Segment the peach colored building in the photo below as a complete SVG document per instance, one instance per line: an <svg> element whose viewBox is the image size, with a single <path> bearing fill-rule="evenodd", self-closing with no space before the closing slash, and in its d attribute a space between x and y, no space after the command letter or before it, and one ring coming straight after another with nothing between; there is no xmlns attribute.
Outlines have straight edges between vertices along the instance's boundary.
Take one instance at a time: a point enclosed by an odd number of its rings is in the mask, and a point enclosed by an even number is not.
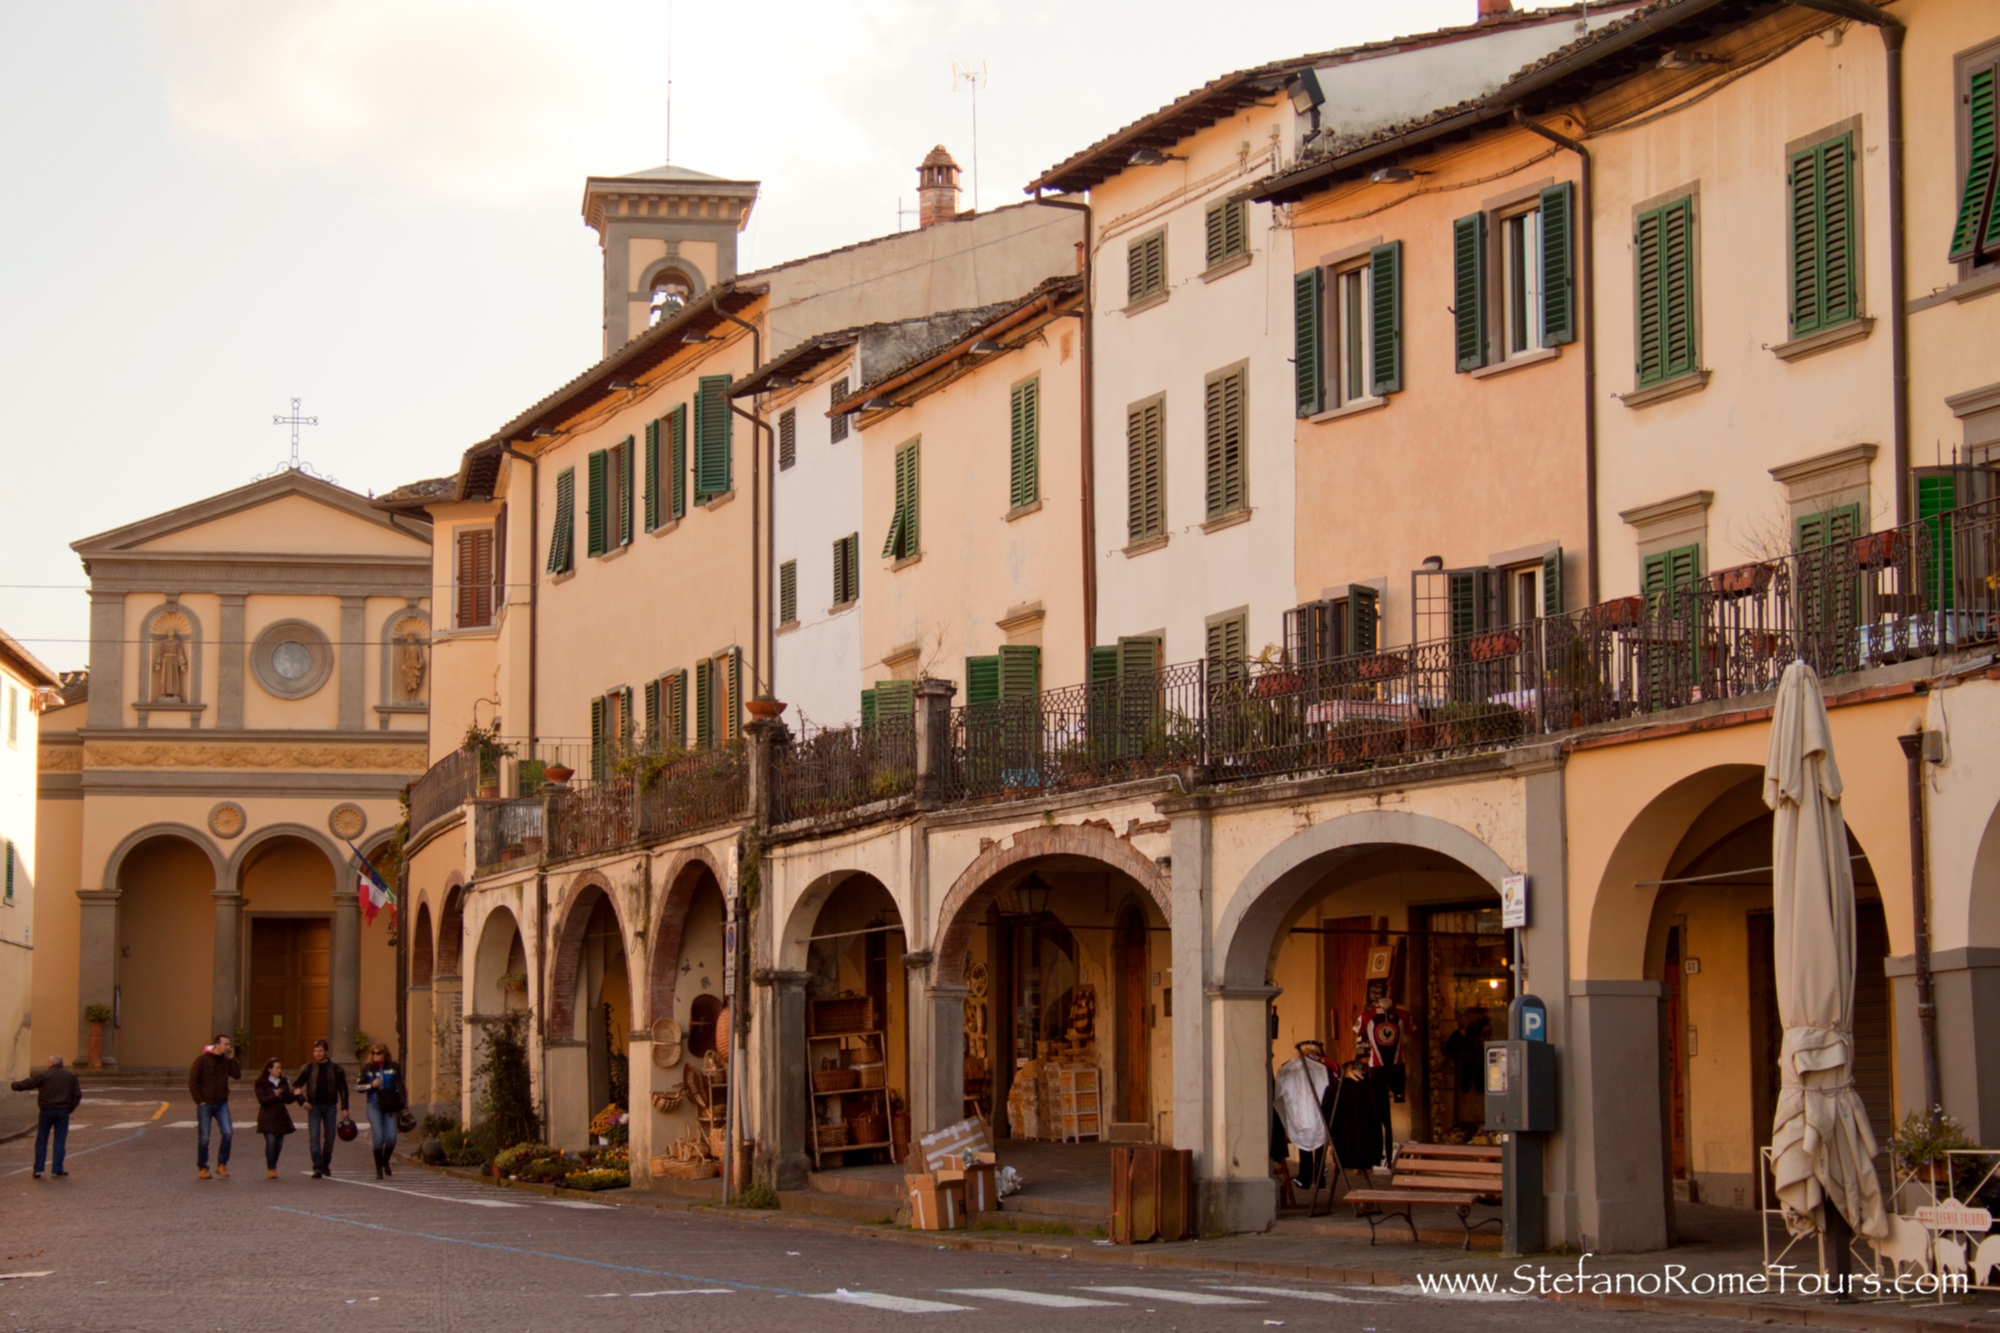
<svg viewBox="0 0 2000 1333"><path fill-rule="evenodd" d="M24 1077L50 1055L37 1040L32 1023L35 934L34 927L40 822L37 816L38 794L39 714L60 701L61 679L19 642L0 631L0 1034L4 1034L4 1068L7 1083ZM66 1033L52 1052L68 1055Z"/></svg>

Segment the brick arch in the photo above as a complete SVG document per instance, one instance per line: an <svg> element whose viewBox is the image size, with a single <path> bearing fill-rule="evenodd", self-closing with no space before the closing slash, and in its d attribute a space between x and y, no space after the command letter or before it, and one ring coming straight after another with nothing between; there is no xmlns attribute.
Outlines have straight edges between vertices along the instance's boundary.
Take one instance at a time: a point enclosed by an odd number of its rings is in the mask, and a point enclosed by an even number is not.
<svg viewBox="0 0 2000 1333"><path fill-rule="evenodd" d="M633 974L628 945L631 934L613 884L600 872L593 870L580 873L569 885L551 949L547 990L548 1040L555 1041L568 1040L574 1029L577 981L585 932L599 896L608 902L618 926L621 950L626 953L628 978Z"/></svg>
<svg viewBox="0 0 2000 1333"><path fill-rule="evenodd" d="M446 880L444 903L439 914L435 969L435 976L461 976L463 941L464 880L461 872L453 870Z"/></svg>
<svg viewBox="0 0 2000 1333"><path fill-rule="evenodd" d="M429 986L432 982L434 970L434 945L430 904L426 899L419 899L411 941L410 986Z"/></svg>
<svg viewBox="0 0 2000 1333"><path fill-rule="evenodd" d="M726 914L728 899L722 891L723 876L717 860L703 847L684 850L669 869L664 881L667 886L650 932L651 950L647 990L647 1014L649 1023L672 1017L677 996L677 981L682 939L689 911L703 886L711 886L724 901Z"/></svg>
<svg viewBox="0 0 2000 1333"><path fill-rule="evenodd" d="M970 932L980 911L1004 885L1025 874L1031 863L1063 855L1094 860L1124 874L1142 886L1169 926L1172 922L1170 885L1155 863L1110 831L1087 825L1034 826L1014 834L1007 844L986 849L954 882L940 909L933 977L934 984L953 985L963 982L963 964Z"/></svg>

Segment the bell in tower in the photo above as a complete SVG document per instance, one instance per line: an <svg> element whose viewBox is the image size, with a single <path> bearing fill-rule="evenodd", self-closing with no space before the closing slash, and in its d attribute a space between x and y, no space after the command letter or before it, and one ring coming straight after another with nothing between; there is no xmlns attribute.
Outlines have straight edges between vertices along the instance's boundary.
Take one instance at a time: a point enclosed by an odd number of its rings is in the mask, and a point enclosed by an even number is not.
<svg viewBox="0 0 2000 1333"><path fill-rule="evenodd" d="M760 183L724 179L679 166L665 165L623 176L587 178L583 209L585 223L597 231L604 260L604 352L607 356L714 285L736 277L737 235L747 225Z"/></svg>

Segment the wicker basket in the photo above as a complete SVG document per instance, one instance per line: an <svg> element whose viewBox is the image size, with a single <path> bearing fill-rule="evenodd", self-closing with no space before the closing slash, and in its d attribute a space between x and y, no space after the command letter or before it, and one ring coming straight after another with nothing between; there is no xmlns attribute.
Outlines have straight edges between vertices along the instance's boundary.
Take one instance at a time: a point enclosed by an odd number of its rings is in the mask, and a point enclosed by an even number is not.
<svg viewBox="0 0 2000 1333"><path fill-rule="evenodd" d="M708 1141L710 1156L717 1159L726 1159L728 1155L727 1144L727 1134L724 1129L712 1128L708 1132Z"/></svg>
<svg viewBox="0 0 2000 1333"><path fill-rule="evenodd" d="M812 1076L813 1091L817 1093L830 1093L851 1091L860 1085L860 1075L855 1069L828 1069L813 1071Z"/></svg>
<svg viewBox="0 0 2000 1333"><path fill-rule="evenodd" d="M858 1088L863 1089L880 1089L886 1087L886 1064L878 1063L851 1066L851 1071L858 1076Z"/></svg>
<svg viewBox="0 0 2000 1333"><path fill-rule="evenodd" d="M837 1035L872 1031L875 1027L873 998L865 995L813 1001L811 1007L811 1030L814 1035Z"/></svg>
<svg viewBox="0 0 2000 1333"><path fill-rule="evenodd" d="M846 1123L816 1126L816 1146L821 1151L845 1148L849 1141L849 1129Z"/></svg>
<svg viewBox="0 0 2000 1333"><path fill-rule="evenodd" d="M849 1141L856 1144L884 1144L888 1142L887 1122L885 1117L878 1113L868 1113L850 1118L846 1123Z"/></svg>

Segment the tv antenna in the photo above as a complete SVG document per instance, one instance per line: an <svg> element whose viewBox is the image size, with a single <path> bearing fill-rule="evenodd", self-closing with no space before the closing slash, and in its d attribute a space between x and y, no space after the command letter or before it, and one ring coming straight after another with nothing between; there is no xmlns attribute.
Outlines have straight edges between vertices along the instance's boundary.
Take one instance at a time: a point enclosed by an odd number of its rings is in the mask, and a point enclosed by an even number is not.
<svg viewBox="0 0 2000 1333"><path fill-rule="evenodd" d="M921 218L921 210L905 209L900 195L896 202L896 213L897 223L896 230L900 233L903 229L904 218L913 216Z"/></svg>
<svg viewBox="0 0 2000 1333"><path fill-rule="evenodd" d="M665 140L665 163L671 165L672 98L673 0L667 0L666 13L665 73L666 77Z"/></svg>
<svg viewBox="0 0 2000 1333"><path fill-rule="evenodd" d="M971 92L972 138L971 171L975 211L980 207L978 162L977 100L981 86L989 86L987 64L983 59L976 62L961 62L954 58L952 63L953 87L955 92L961 84L968 86Z"/></svg>

